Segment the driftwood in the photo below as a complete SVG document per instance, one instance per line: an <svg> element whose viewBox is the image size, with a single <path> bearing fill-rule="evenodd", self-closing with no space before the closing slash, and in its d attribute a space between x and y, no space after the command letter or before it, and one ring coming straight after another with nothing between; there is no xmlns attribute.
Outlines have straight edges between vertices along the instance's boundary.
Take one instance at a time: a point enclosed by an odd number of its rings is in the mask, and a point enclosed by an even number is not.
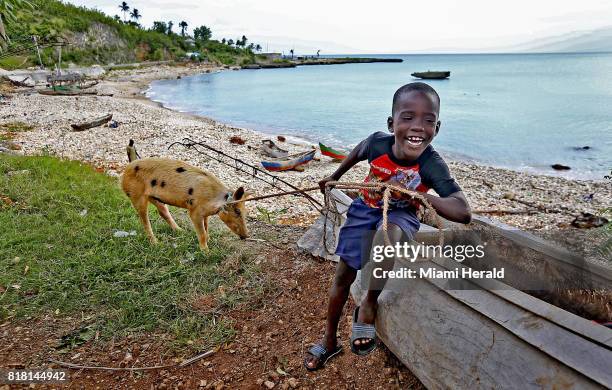
<svg viewBox="0 0 612 390"><path fill-rule="evenodd" d="M97 95L97 91L77 90L58 90L46 89L37 90L39 94L54 96L70 96L91 95Z"/></svg>
<svg viewBox="0 0 612 390"><path fill-rule="evenodd" d="M77 124L72 124L71 127L72 127L74 131L83 131L92 128L100 126L106 123L112 119L112 114L109 114L102 117L100 117L90 121Z"/></svg>

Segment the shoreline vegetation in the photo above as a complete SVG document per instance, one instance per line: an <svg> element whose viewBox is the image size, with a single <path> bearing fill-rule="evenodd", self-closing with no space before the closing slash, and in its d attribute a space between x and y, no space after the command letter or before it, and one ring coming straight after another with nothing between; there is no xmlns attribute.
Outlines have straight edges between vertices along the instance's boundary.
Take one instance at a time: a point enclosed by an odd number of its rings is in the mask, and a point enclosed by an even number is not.
<svg viewBox="0 0 612 390"><path fill-rule="evenodd" d="M207 26L193 26L191 36L188 32L189 23L182 21L176 23L180 31L174 31L175 22L158 20L149 28L140 24L143 10L139 10L122 1L117 12L123 13L123 17L117 14L112 17L97 10L52 0L31 0L23 4L7 24L8 35L0 37L0 68L11 70L42 66L49 68L101 64L109 66L130 62L191 60L197 62L247 67L252 69L267 68L282 68L306 65L319 65L382 62L402 62L397 58L364 58L348 57L338 58L320 57L320 50L314 55L295 55L293 48L287 55L283 53L263 53L263 46L250 40L244 35L236 39L212 40L212 29Z"/></svg>

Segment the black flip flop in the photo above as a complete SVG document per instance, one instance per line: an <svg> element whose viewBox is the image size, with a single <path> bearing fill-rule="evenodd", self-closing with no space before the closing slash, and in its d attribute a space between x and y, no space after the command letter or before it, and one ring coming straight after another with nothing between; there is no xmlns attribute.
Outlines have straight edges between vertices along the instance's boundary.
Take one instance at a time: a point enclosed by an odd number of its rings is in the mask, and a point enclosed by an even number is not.
<svg viewBox="0 0 612 390"><path fill-rule="evenodd" d="M353 317L352 332L350 340L351 346L351 351L358 355L366 355L370 353L377 348L377 343L376 330L374 325L357 322L359 310L359 307L356 307L354 313ZM355 345L355 341L360 339L369 339L371 340L366 347L362 347L362 345Z"/></svg>
<svg viewBox="0 0 612 390"><path fill-rule="evenodd" d="M315 371L324 367L328 361L332 358L336 356L342 351L342 347L338 345L335 350L329 351L321 344L316 344L308 350L311 355L317 359L317 364L313 367L309 367L307 359L304 359L304 367L309 371Z"/></svg>

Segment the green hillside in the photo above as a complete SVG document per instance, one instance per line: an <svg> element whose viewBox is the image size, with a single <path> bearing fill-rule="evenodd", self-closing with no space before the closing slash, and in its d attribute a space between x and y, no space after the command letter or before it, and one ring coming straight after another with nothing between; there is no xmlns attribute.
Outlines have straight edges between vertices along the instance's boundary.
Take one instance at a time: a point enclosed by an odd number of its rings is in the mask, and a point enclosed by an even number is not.
<svg viewBox="0 0 612 390"><path fill-rule="evenodd" d="M62 50L62 61L64 65L70 62L82 65L135 62L140 61L174 60L184 58L186 52L200 52L203 59L228 64L241 64L253 62L255 57L251 49L246 46L246 39L242 47L232 46L208 39L210 35L195 39L179 34L178 21L174 21L175 31L168 33L166 22L156 22L155 29L140 25L132 20L124 22L118 17L112 17L96 10L81 7L55 0L31 0L34 9L25 7L15 12L16 20L6 23L6 29L11 41L0 54L0 67L7 69L37 65L38 61L35 51L32 47L32 36L36 34L41 42L52 42L61 41L69 43ZM45 66L54 66L58 57L58 47L46 47L41 50L41 59ZM118 15L122 11L118 8Z"/></svg>

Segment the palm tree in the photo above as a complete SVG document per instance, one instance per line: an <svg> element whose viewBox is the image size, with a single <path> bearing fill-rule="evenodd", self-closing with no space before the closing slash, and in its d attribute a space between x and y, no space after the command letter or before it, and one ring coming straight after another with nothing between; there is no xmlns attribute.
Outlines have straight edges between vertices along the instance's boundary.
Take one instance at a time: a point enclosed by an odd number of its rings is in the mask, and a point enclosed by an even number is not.
<svg viewBox="0 0 612 390"><path fill-rule="evenodd" d="M167 35L168 33L168 35L172 35L173 33L172 29L174 24L173 23L172 21L169 21L167 25L168 27Z"/></svg>
<svg viewBox="0 0 612 390"><path fill-rule="evenodd" d="M261 45L259 44L258 43L255 47L255 50L258 52L260 52L262 49Z"/></svg>
<svg viewBox="0 0 612 390"><path fill-rule="evenodd" d="M130 15L132 19L134 19L137 24L139 19L143 16L139 13L138 9L134 8L133 9Z"/></svg>
<svg viewBox="0 0 612 390"><path fill-rule="evenodd" d="M295 58L294 57L294 49L291 49L290 51L291 55L291 59Z"/></svg>
<svg viewBox="0 0 612 390"><path fill-rule="evenodd" d="M317 57L321 56L320 55L320 50L321 52L320 48L318 51L317 49Z"/></svg>
<svg viewBox="0 0 612 390"><path fill-rule="evenodd" d="M124 23L126 20L126 14L130 9L130 8L126 2L124 0L119 6L119 7L123 13L124 17Z"/></svg>
<svg viewBox="0 0 612 390"><path fill-rule="evenodd" d="M181 27L181 35L184 36L185 36L185 30L188 26L188 23L184 21L181 21L179 24L180 29Z"/></svg>
<svg viewBox="0 0 612 390"><path fill-rule="evenodd" d="M229 46L233 46L234 44L234 43L233 39L229 39L227 42L227 43Z"/></svg>
<svg viewBox="0 0 612 390"><path fill-rule="evenodd" d="M226 44L226 38L222 38L222 39L221 43L224 44Z"/></svg>
<svg viewBox="0 0 612 390"><path fill-rule="evenodd" d="M0 43L7 42L11 42L5 30L4 22L6 21L7 23L15 20L15 11L25 7L34 8L33 4L29 1L25 0L0 0ZM0 46L0 52L3 50Z"/></svg>

